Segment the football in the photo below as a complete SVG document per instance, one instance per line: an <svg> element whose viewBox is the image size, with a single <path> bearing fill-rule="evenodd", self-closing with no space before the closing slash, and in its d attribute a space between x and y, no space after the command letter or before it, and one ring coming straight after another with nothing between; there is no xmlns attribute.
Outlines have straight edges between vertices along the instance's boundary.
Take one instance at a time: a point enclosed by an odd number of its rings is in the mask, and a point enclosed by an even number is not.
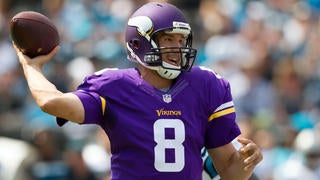
<svg viewBox="0 0 320 180"><path fill-rule="evenodd" d="M47 54L56 46L60 43L59 33L56 27L50 19L46 16L40 13L33 11L22 11L13 16L10 22L10 34L12 40L15 44L22 52L24 54L32 58L36 56L41 55Z"/></svg>

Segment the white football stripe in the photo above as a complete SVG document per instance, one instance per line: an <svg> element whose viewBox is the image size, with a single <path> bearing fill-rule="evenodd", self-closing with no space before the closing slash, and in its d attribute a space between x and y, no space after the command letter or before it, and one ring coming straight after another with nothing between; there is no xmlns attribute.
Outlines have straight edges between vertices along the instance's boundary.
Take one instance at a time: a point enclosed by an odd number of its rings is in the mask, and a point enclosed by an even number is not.
<svg viewBox="0 0 320 180"><path fill-rule="evenodd" d="M234 105L233 101L229 101L229 102L223 104L218 107L214 112L220 111L220 110L234 106Z"/></svg>

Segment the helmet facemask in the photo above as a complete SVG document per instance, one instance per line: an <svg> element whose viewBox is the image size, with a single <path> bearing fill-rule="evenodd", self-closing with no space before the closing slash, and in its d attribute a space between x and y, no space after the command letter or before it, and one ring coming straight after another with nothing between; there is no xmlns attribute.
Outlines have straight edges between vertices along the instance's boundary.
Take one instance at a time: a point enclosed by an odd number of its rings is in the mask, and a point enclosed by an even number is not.
<svg viewBox="0 0 320 180"><path fill-rule="evenodd" d="M152 37L150 43L155 45L155 47L151 48L151 51L147 52L144 57L144 62L152 69L157 70L158 74L162 77L168 79L173 79L177 77L182 71L190 71L191 67L193 66L196 55L196 49L191 48L191 38L192 40L191 34L188 34L183 46L179 47L178 46L166 47L160 47L159 44L157 34L158 36L159 32ZM179 33L183 31L170 30L170 31L166 30L161 32L163 32L168 34L173 33ZM164 61L164 59L172 59L173 59L172 63ZM155 69L151 67L158 67Z"/></svg>

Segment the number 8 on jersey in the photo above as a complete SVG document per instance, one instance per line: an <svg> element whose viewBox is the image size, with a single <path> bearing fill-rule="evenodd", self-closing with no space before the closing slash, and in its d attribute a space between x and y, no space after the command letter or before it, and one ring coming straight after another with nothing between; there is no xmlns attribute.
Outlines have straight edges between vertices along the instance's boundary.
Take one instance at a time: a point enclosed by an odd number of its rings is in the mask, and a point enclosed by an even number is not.
<svg viewBox="0 0 320 180"><path fill-rule="evenodd" d="M184 125L182 121L178 119L158 119L154 124L153 128L154 130L154 139L157 144L154 149L155 160L154 165L156 169L157 170L161 172L178 172L182 170L185 164L184 147L182 143L184 142L185 138L185 129ZM166 150L174 150L174 162L167 162L166 159ZM171 139L167 139L166 136L166 129L173 129L175 138Z"/></svg>

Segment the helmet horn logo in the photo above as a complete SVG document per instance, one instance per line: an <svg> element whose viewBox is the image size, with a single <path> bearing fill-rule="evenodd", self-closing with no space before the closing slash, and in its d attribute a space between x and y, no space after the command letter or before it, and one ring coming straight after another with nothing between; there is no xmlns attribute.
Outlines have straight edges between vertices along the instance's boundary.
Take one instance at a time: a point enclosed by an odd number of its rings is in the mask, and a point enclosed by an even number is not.
<svg viewBox="0 0 320 180"><path fill-rule="evenodd" d="M152 33L153 29L153 25L152 21L149 17L145 16L137 16L129 19L128 24L130 26L138 27L137 28L137 30L140 35L144 37L148 36Z"/></svg>

